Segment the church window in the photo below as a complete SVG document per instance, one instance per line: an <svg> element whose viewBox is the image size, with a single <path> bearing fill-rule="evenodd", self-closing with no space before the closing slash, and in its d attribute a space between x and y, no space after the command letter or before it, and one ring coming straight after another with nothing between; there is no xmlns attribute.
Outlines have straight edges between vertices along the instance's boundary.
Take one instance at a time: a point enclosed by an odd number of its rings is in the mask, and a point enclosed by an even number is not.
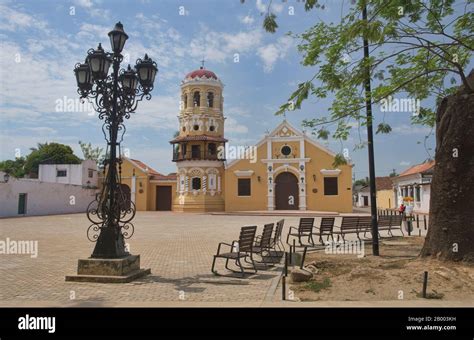
<svg viewBox="0 0 474 340"><path fill-rule="evenodd" d="M199 125L197 124L196 123L193 127L194 130L197 131L199 130Z"/></svg>
<svg viewBox="0 0 474 340"><path fill-rule="evenodd" d="M282 147L281 152L284 156L288 156L290 155L292 150L290 149L292 148L286 145Z"/></svg>
<svg viewBox="0 0 474 340"><path fill-rule="evenodd" d="M211 125L209 129L211 132L215 131L215 126L213 125Z"/></svg>
<svg viewBox="0 0 474 340"><path fill-rule="evenodd" d="M193 97L194 106L197 107L195 106L199 107L200 105L200 93L199 91L195 91Z"/></svg>
<svg viewBox="0 0 474 340"><path fill-rule="evenodd" d="M251 196L251 179L249 178L239 178L238 181L238 196Z"/></svg>
<svg viewBox="0 0 474 340"><path fill-rule="evenodd" d="M338 195L338 178L336 177L325 177L324 180L324 195Z"/></svg>
<svg viewBox="0 0 474 340"><path fill-rule="evenodd" d="M212 143L211 142L208 146L208 153L211 155L215 155L216 153L216 144Z"/></svg>
<svg viewBox="0 0 474 340"><path fill-rule="evenodd" d="M184 96L184 108L187 108L188 99L188 95L186 93Z"/></svg>
<svg viewBox="0 0 474 340"><path fill-rule="evenodd" d="M195 190L200 190L201 188L201 178L197 177L193 177L195 178L192 178L192 189Z"/></svg>
<svg viewBox="0 0 474 340"><path fill-rule="evenodd" d="M193 159L198 158L200 158L200 146L198 145L192 145L191 154L192 152L192 157Z"/></svg>
<svg viewBox="0 0 474 340"><path fill-rule="evenodd" d="M184 125L182 128L183 133L184 132L186 131L186 127Z"/></svg>
<svg viewBox="0 0 474 340"><path fill-rule="evenodd" d="M208 92L207 97L207 103L208 107L213 107L214 99L214 94L212 92Z"/></svg>

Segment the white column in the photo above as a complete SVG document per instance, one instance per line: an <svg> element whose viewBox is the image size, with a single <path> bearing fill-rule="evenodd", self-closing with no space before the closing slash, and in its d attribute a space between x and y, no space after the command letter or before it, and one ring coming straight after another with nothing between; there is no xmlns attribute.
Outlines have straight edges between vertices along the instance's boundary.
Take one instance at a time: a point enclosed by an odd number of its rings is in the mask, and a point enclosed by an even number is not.
<svg viewBox="0 0 474 340"><path fill-rule="evenodd" d="M300 158L305 158L305 147L304 140L303 136L300 140Z"/></svg>
<svg viewBox="0 0 474 340"><path fill-rule="evenodd" d="M207 190L207 180L206 176L203 176L202 179L202 192L205 194Z"/></svg>
<svg viewBox="0 0 474 340"><path fill-rule="evenodd" d="M272 159L272 145L270 137L267 137L267 159Z"/></svg>
<svg viewBox="0 0 474 340"><path fill-rule="evenodd" d="M136 176L134 175L132 176L131 187L131 200L135 205L136 197Z"/></svg>
<svg viewBox="0 0 474 340"><path fill-rule="evenodd" d="M220 194L221 190L221 176L218 176L217 181L217 190Z"/></svg>
<svg viewBox="0 0 474 340"><path fill-rule="evenodd" d="M267 208L269 211L273 211L275 207L274 202L274 195L275 195L274 191L275 187L273 173L273 163L268 163L267 165ZM272 168L271 172L268 168L270 167Z"/></svg>

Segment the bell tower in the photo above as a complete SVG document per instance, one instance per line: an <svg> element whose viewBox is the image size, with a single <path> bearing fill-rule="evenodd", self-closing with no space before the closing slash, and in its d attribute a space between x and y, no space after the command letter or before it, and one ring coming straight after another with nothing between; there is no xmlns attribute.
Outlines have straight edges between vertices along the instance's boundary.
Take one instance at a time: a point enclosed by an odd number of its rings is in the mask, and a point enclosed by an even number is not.
<svg viewBox="0 0 474 340"><path fill-rule="evenodd" d="M225 143L228 141L224 138L223 93L223 84L215 73L201 66L200 69L188 73L181 84L181 100L179 116L179 135L170 142L173 147L173 160L177 165L177 194L173 207L173 211L193 212L224 211L224 177Z"/></svg>

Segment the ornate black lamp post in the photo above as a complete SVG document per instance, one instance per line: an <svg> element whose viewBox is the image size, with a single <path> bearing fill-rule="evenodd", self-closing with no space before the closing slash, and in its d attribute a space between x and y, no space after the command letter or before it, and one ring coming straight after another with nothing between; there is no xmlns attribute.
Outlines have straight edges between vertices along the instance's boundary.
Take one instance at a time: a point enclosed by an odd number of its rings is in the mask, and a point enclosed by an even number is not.
<svg viewBox="0 0 474 340"><path fill-rule="evenodd" d="M135 204L121 191L121 153L120 147L125 131L124 118L128 119L132 113L136 110L138 102L145 98L150 101L154 82L158 70L155 62L145 54L144 60L138 59L133 69L130 65L125 69L120 69L120 65L123 59L122 52L128 36L124 31L122 25L119 21L109 35L113 53L105 52L100 43L97 48L88 51L85 63L77 64L74 71L80 96L91 101L99 115L99 119L105 121L102 128L107 144L107 156L104 162L104 184L101 191L87 209L87 216L92 223L87 232L88 239L97 243L90 258L101 259L120 259L130 255L126 249L124 239L133 236L134 227L131 221L135 214ZM109 69L112 64L112 72L109 76Z"/></svg>

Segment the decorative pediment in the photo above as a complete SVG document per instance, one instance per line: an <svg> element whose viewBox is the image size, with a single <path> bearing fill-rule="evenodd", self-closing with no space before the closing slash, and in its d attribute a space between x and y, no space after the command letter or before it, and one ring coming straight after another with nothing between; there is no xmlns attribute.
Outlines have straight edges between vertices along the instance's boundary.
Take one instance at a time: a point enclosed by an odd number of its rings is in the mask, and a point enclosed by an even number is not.
<svg viewBox="0 0 474 340"><path fill-rule="evenodd" d="M285 120L269 135L272 137L289 137L302 136L302 133L293 127Z"/></svg>

